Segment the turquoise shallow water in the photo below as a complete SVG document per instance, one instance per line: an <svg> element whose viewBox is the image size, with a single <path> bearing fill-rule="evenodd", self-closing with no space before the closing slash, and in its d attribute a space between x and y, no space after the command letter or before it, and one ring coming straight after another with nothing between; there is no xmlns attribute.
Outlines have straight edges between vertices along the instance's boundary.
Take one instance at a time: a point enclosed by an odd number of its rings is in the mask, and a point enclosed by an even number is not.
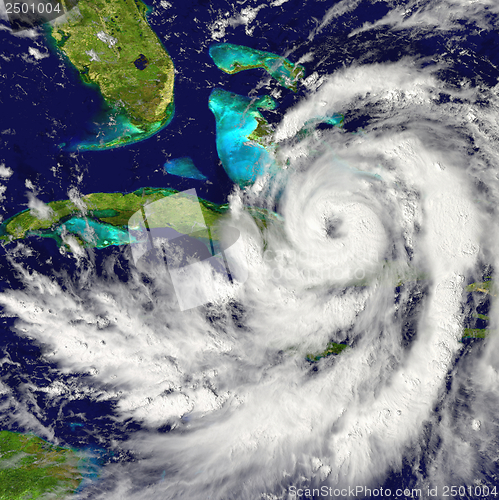
<svg viewBox="0 0 499 500"><path fill-rule="evenodd" d="M80 137L72 138L65 142L60 144L61 148L68 151L87 151L112 149L146 140L167 126L173 118L174 106L172 102L171 107L171 114L165 122L158 122L150 125L143 129L134 125L126 115L109 109L102 109L100 113L92 119L92 121L85 124L85 130Z"/></svg>
<svg viewBox="0 0 499 500"><path fill-rule="evenodd" d="M218 155L227 174L233 181L243 187L255 182L257 177L266 173L275 173L278 168L273 157L273 145L265 146L249 137L257 128L261 124L266 122L259 109L273 109L277 106L275 102L270 96L264 96L257 99L253 99L219 89L214 89L211 94L209 100L209 107L216 119L216 143Z"/></svg>
<svg viewBox="0 0 499 500"><path fill-rule="evenodd" d="M90 218L78 217L73 217L52 230L36 232L37 235L56 239L58 242L63 241L61 237L63 233L67 233L75 235L81 238L85 242L97 248L104 248L113 245L117 245L128 244L133 238L127 230L112 226L111 225L96 221Z"/></svg>
<svg viewBox="0 0 499 500"><path fill-rule="evenodd" d="M165 162L164 167L166 171L170 174L182 177L198 180L206 180L207 178L198 170L194 164L193 160L189 157L182 157L184 158L179 158Z"/></svg>
<svg viewBox="0 0 499 500"><path fill-rule="evenodd" d="M251 68L260 67L264 69L283 86L296 91L296 81L305 75L305 69L300 65L295 65L286 59L270 52L262 51L245 46L226 43L212 45L209 50L210 55L217 66L222 70L228 73L234 73Z"/></svg>

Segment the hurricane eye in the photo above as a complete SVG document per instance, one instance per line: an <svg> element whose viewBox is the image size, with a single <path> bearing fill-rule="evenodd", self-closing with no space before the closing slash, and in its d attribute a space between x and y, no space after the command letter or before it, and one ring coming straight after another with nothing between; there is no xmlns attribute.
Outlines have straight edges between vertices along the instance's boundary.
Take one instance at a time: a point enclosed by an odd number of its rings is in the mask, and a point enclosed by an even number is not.
<svg viewBox="0 0 499 500"><path fill-rule="evenodd" d="M342 235L341 229L344 221L340 218L335 216L333 216L326 219L324 227L325 233L328 238L335 239L341 237Z"/></svg>

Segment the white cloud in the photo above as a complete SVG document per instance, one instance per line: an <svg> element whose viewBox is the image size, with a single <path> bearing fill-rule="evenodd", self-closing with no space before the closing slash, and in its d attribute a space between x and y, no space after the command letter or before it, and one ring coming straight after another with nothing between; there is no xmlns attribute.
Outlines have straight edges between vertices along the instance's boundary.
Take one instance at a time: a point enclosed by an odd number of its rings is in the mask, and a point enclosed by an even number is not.
<svg viewBox="0 0 499 500"><path fill-rule="evenodd" d="M231 17L229 12L219 13L219 17L212 24L209 28L210 30L212 39L217 41L223 39L226 34L226 30L229 26L233 28L241 25L245 25L245 31L248 36L251 36L253 30L250 26L256 18L260 10L267 6L263 4L256 7L246 7Z"/></svg>
<svg viewBox="0 0 499 500"><path fill-rule="evenodd" d="M28 208L30 208L31 214L40 219L49 219L52 214L51 208L42 201L36 198L34 194L29 191L27 195L28 197Z"/></svg>
<svg viewBox="0 0 499 500"><path fill-rule="evenodd" d="M1 165L0 163L0 177L4 179L8 179L13 173L12 169L9 168L5 166L6 165L2 163Z"/></svg>
<svg viewBox="0 0 499 500"><path fill-rule="evenodd" d="M39 50L33 47L29 47L28 50L29 54L37 60L43 59L49 57L49 54L47 53L43 53Z"/></svg>

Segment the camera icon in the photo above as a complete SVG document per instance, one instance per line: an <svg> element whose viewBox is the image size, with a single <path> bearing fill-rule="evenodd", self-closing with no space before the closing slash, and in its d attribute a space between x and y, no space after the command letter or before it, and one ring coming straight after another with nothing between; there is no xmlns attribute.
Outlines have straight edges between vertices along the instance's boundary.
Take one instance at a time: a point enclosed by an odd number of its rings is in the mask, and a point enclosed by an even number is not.
<svg viewBox="0 0 499 500"><path fill-rule="evenodd" d="M227 287L220 288L215 285L214 273L222 276L228 285L234 285L245 282L248 276L248 267L245 259L239 230L231 226L218 224L206 225L201 204L194 188L164 198L146 205L139 211L135 212L129 220L128 227L132 257L136 265L144 255L159 251L165 258L167 267L172 281L181 312L216 300L222 296Z"/></svg>

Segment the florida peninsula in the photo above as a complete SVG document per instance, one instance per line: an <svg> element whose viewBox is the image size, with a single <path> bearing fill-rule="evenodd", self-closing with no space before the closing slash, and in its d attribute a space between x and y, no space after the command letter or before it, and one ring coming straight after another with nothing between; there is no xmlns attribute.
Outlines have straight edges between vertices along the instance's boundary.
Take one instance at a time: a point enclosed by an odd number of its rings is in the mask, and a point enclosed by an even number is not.
<svg viewBox="0 0 499 500"><path fill-rule="evenodd" d="M109 109L105 110L109 123L101 132L99 141L96 136L72 147L80 149L108 149L147 138L169 123L173 115L174 65L169 55L147 22L147 6L139 0L81 0L77 6L55 21L49 30L49 34L56 46L77 70L84 83L98 87Z"/></svg>

